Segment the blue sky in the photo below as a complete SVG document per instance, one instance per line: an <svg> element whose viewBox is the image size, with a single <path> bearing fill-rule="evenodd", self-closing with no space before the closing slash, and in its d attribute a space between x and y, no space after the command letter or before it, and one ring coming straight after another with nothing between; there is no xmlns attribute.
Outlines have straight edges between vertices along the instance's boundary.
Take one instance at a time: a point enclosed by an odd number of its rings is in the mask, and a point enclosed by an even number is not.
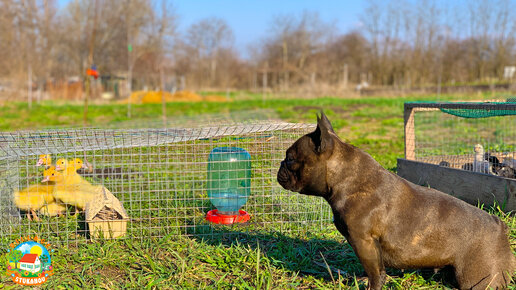
<svg viewBox="0 0 516 290"><path fill-rule="evenodd" d="M317 12L324 22L331 22L335 24L340 31L347 31L357 27L359 23L360 14L368 2L362 1L314 0L310 1L306 0L197 0L186 1L188 0L172 2L179 17L179 30L184 31L192 24L197 22L202 19L215 16L225 19L234 32L236 48L245 49L247 45L252 43L266 36L271 22L275 16L286 15L300 15L305 11Z"/></svg>
<svg viewBox="0 0 516 290"><path fill-rule="evenodd" d="M267 35L270 24L274 17L282 15L301 15L304 11L315 12L319 14L321 20L327 23L333 23L341 31L347 31L358 26L360 15L367 3L366 1L310 0L181 0L179 1L170 1L175 10L175 12L179 17L178 26L179 32L184 32L192 24L209 17L217 17L225 19L234 32L235 46L239 49L241 53L245 54L247 46L261 39ZM58 0L58 6L63 7L71 0Z"/></svg>

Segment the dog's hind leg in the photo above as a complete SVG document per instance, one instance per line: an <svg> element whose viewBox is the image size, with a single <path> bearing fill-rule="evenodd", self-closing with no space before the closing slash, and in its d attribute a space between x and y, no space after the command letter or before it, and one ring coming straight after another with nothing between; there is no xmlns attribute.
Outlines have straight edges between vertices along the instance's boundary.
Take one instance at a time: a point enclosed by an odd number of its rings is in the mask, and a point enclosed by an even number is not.
<svg viewBox="0 0 516 290"><path fill-rule="evenodd" d="M496 259L491 255L490 255L483 249L477 249L474 251L470 251L464 259L456 265L454 265L456 277L460 289L471 289L475 290L496 289L501 289L505 288L504 277L501 271L499 271Z"/></svg>
<svg viewBox="0 0 516 290"><path fill-rule="evenodd" d="M488 239L477 243L468 250L464 255L462 261L458 261L456 268L456 275L461 289L505 289L511 281L511 277L514 273L516 265L516 260L513 255L507 236L507 227L503 222L496 218L496 220L499 225L500 230L498 233L490 235Z"/></svg>
<svg viewBox="0 0 516 290"><path fill-rule="evenodd" d="M351 244L355 251L363 267L367 274L369 283L368 288L369 289L377 290L381 289L386 279L386 275L380 247L377 241L371 237L365 239L352 239Z"/></svg>

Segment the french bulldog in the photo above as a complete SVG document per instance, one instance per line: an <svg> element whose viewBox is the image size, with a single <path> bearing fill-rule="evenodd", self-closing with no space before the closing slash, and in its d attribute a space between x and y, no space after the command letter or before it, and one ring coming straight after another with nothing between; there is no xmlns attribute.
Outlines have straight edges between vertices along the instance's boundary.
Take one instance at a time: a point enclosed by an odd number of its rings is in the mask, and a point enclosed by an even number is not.
<svg viewBox="0 0 516 290"><path fill-rule="evenodd" d="M342 141L334 131L328 118L321 111L321 117L317 116L317 127L315 131L300 138L287 150L277 175L278 182L285 189L303 194L323 197L330 205L333 213L335 226L349 242L368 275L368 289L381 289L386 279L385 267L404 269L432 268L439 269L448 266L453 268L460 289L507 288L516 267L516 259L513 254L507 237L508 227L499 218L454 197L433 189L416 185L386 170L368 154L356 147Z"/></svg>

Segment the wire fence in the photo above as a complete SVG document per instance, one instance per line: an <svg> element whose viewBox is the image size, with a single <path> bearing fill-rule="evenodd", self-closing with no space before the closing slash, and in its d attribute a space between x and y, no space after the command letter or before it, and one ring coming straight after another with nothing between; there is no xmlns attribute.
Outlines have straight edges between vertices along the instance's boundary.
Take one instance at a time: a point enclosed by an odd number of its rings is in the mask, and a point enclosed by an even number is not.
<svg viewBox="0 0 516 290"><path fill-rule="evenodd" d="M516 102L494 102L440 103L431 103L427 102L405 103L405 135L406 159L413 160L460 169L512 178L516 178L515 170L516 166L515 159L516 131Z"/></svg>
<svg viewBox="0 0 516 290"><path fill-rule="evenodd" d="M294 232L327 225L331 220L331 212L324 200L286 191L277 184L276 175L287 148L302 135L313 131L315 125L274 122L256 122L252 124L235 123L228 125L205 125L194 127L178 127L162 129L110 129L84 128L0 133L0 237L5 243L22 236L37 235L53 243L69 245L94 238L92 234L93 218L104 221L115 220L119 225L112 223L102 231L120 231L120 239L143 240L175 235L204 236L240 232L263 231ZM206 220L206 213L215 208L208 194L208 165L211 150L222 147L241 148L250 153L251 172L248 185L250 194L241 208L250 214L250 220L244 224L216 225ZM113 197L109 201L120 202L120 206L98 204L108 200L107 195ZM92 207L100 212L89 213ZM108 209L115 213L102 212ZM53 160L48 163L47 155ZM38 162L44 165L36 166Z"/></svg>

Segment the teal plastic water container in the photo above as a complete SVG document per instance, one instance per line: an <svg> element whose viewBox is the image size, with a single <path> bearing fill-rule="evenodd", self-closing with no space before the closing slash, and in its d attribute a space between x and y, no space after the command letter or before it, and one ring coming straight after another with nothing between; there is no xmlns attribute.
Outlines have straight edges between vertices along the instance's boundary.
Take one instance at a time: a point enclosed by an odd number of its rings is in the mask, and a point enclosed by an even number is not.
<svg viewBox="0 0 516 290"><path fill-rule="evenodd" d="M216 147L210 153L208 163L208 184L207 191L211 202L217 209L219 215L238 215L241 207L246 204L250 194L251 184L251 156L246 150L236 147Z"/></svg>

